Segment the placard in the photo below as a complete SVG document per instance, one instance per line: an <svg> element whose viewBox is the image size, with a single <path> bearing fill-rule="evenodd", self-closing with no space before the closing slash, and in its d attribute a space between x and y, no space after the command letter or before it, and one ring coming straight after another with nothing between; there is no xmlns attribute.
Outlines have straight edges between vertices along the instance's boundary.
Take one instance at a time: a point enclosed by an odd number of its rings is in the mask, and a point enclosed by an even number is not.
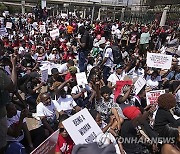
<svg viewBox="0 0 180 154"><path fill-rule="evenodd" d="M157 102L158 97L166 92L164 91L166 90L153 90L155 91L150 91L146 93L146 97L147 105L152 104L156 104Z"/></svg>
<svg viewBox="0 0 180 154"><path fill-rule="evenodd" d="M169 69L171 68L172 60L172 55L168 55L153 53L147 53L147 60L146 62L148 67L151 67L165 69Z"/></svg>
<svg viewBox="0 0 180 154"><path fill-rule="evenodd" d="M59 37L59 29L55 29L55 30L50 31L50 36L53 38Z"/></svg>
<svg viewBox="0 0 180 154"><path fill-rule="evenodd" d="M86 108L84 108L84 109L75 114L69 118L62 122L67 131L76 145L79 144L86 144L90 143L95 142L96 138L98 135L103 133L102 131L97 124Z"/></svg>
<svg viewBox="0 0 180 154"><path fill-rule="evenodd" d="M121 93L121 89L126 85L132 85L132 80L128 80L124 81L116 81L116 87L114 93L114 98L116 101L116 99Z"/></svg>
<svg viewBox="0 0 180 154"><path fill-rule="evenodd" d="M12 22L6 22L6 27L7 29L11 29L12 27Z"/></svg>
<svg viewBox="0 0 180 154"><path fill-rule="evenodd" d="M51 154L55 153L55 149L58 138L59 132L59 130L58 130L55 132L50 136L42 143L34 150L29 154Z"/></svg>
<svg viewBox="0 0 180 154"><path fill-rule="evenodd" d="M41 33L44 34L46 33L46 29L45 25L40 25L39 28Z"/></svg>
<svg viewBox="0 0 180 154"><path fill-rule="evenodd" d="M48 78L48 69L43 69L45 70L41 70L41 81L43 82L47 82Z"/></svg>
<svg viewBox="0 0 180 154"><path fill-rule="evenodd" d="M6 28L0 28L0 36L4 36L8 35L7 30Z"/></svg>
<svg viewBox="0 0 180 154"><path fill-rule="evenodd" d="M144 78L140 77L139 77L137 81L135 82L134 87L135 94L137 95L145 85L146 84L146 80Z"/></svg>
<svg viewBox="0 0 180 154"><path fill-rule="evenodd" d="M87 78L85 72L80 72L82 73L76 73L76 78L78 86L79 85L84 85L88 84Z"/></svg>

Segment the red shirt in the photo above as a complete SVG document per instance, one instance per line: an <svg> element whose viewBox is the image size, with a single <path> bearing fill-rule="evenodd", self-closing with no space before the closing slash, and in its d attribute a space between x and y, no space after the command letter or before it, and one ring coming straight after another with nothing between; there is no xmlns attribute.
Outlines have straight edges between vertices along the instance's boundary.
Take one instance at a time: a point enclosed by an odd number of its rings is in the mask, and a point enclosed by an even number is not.
<svg viewBox="0 0 180 154"><path fill-rule="evenodd" d="M65 138L61 136L63 135L59 134L58 139L56 146L55 152L62 152L64 154L71 154L72 152L72 148L73 150L74 143L70 137L71 136L69 136Z"/></svg>

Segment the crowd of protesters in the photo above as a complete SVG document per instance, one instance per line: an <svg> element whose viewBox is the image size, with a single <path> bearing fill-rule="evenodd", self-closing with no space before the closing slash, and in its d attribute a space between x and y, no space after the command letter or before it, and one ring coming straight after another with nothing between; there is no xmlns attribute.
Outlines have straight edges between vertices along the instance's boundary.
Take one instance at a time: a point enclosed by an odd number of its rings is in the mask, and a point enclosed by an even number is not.
<svg viewBox="0 0 180 154"><path fill-rule="evenodd" d="M45 10L41 18L35 10L35 13L20 15L6 15L1 22L1 30L6 27L7 22L12 23L12 27L7 29L7 33L0 36L0 130L0 153L6 153L11 154L20 148L22 153L26 151L28 153L34 149L56 130L59 129L59 135L55 152L53 153L60 154L83 153L83 149L88 153L103 153L111 151L111 153L132 154L148 154L153 153L172 154L176 154L180 153L180 122L178 119L180 112L180 25L169 25L160 27L158 21L148 24L139 24L108 20L109 21L96 21L92 22L88 19L79 19L74 17L68 18L63 18L59 15L52 17L48 17ZM61 122L83 109L87 108L103 132L110 135L111 142L107 145L103 143L101 148L93 143L89 145L75 145ZM170 69L147 68L146 59L148 52L172 55L172 65ZM119 139L127 137L150 140L157 137L172 138L174 139L172 143L155 142L139 143L121 143ZM166 93L161 95L158 99L156 104L151 105L147 105L146 98L147 91L166 89ZM50 70L47 82L41 81L41 66L46 62L61 65L57 68L55 67ZM116 88L116 82L126 80L126 78L133 81L133 84L124 86L116 99L114 97L114 92ZM29 131L26 122L26 117L38 119L42 124L37 128ZM134 92L134 84L139 77L146 79L146 84L136 96ZM76 73L85 71L89 83L85 85L78 85L76 79ZM51 37L49 32L55 29L59 29L59 36ZM40 32L40 25L45 25L46 33Z"/></svg>

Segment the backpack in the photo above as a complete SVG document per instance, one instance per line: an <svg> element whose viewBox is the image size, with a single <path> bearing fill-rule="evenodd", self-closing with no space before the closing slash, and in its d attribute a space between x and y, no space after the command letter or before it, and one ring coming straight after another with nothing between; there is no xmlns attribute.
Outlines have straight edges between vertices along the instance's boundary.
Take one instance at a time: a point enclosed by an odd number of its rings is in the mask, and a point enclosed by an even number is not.
<svg viewBox="0 0 180 154"><path fill-rule="evenodd" d="M115 60L109 59L115 64L120 64L118 63L122 62L122 55L118 46L112 45L114 46L110 46L105 49L110 48L112 49L113 59Z"/></svg>

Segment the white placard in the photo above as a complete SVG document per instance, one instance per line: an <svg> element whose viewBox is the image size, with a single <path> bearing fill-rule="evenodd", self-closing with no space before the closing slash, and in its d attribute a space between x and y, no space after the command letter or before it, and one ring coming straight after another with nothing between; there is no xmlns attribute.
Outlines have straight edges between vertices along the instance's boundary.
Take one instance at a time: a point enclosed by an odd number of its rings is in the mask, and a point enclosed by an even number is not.
<svg viewBox="0 0 180 154"><path fill-rule="evenodd" d="M152 67L164 69L170 69L171 67L172 60L172 56L171 55L167 55L154 53L147 53L147 60L146 62L148 67Z"/></svg>
<svg viewBox="0 0 180 154"><path fill-rule="evenodd" d="M47 82L48 76L48 69L43 69L45 70L41 70L41 81L43 82Z"/></svg>
<svg viewBox="0 0 180 154"><path fill-rule="evenodd" d="M12 27L12 22L7 22L6 24L6 28L9 29L13 28Z"/></svg>
<svg viewBox="0 0 180 154"><path fill-rule="evenodd" d="M88 110L85 108L72 116L66 120L62 122L67 131L76 145L79 144L90 143L95 142L96 138L99 134L102 134L102 131L97 124L93 118L90 114Z"/></svg>
<svg viewBox="0 0 180 154"><path fill-rule="evenodd" d="M59 36L59 29L55 29L55 30L50 31L50 36L53 38L55 38Z"/></svg>
<svg viewBox="0 0 180 154"><path fill-rule="evenodd" d="M40 25L39 28L41 33L44 34L46 33L46 30L45 25Z"/></svg>
<svg viewBox="0 0 180 154"><path fill-rule="evenodd" d="M153 90L155 91L150 91L146 93L146 97L147 105L152 104L158 103L157 102L157 100L159 96L165 93L165 90Z"/></svg>
<svg viewBox="0 0 180 154"><path fill-rule="evenodd" d="M6 28L0 28L0 36L4 36L8 35L7 30Z"/></svg>
<svg viewBox="0 0 180 154"><path fill-rule="evenodd" d="M85 72L80 72L82 73L76 73L76 78L78 86L79 85L84 85L88 84L87 79Z"/></svg>
<svg viewBox="0 0 180 154"><path fill-rule="evenodd" d="M134 85L135 89L134 89L136 96L144 86L146 84L146 80L144 78L140 77L139 77L137 81L136 81Z"/></svg>

